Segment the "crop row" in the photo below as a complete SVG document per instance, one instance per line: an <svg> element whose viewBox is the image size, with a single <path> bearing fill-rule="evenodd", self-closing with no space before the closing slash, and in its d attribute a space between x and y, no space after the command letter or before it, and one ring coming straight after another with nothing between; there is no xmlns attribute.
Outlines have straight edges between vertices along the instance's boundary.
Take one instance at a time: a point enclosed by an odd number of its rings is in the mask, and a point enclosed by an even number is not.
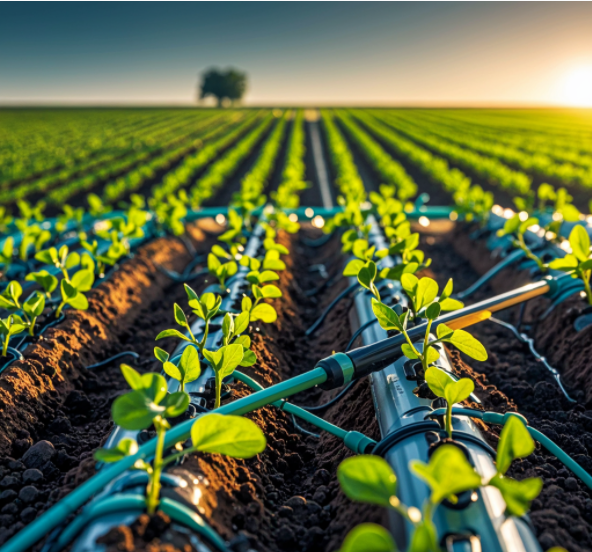
<svg viewBox="0 0 592 552"><path fill-rule="evenodd" d="M469 136L464 129L450 129L434 123L424 123L415 118L396 114L397 126L403 121L401 128L405 131L411 125L425 136L433 135L462 146L466 146L469 150L479 152L500 160L524 172L560 182L569 185L580 185L586 187L592 187L592 173L589 168L577 167L569 163L558 163L550 157L538 151L533 155L496 141L491 141L474 136Z"/></svg>
<svg viewBox="0 0 592 552"><path fill-rule="evenodd" d="M13 185L11 189L0 193L0 200L8 203L25 198L33 194L45 194L49 201L58 202L65 201L78 191L87 190L98 182L105 180L140 163L146 163L153 157L182 141L192 139L200 132L203 127L207 127L218 119L214 117L203 117L192 121L187 121L163 128L159 128L142 136L146 141L152 145L134 149L122 156L120 152L111 153L101 157L96 164L92 162L89 172L84 172L76 177L79 168L65 170L25 183Z"/></svg>
<svg viewBox="0 0 592 552"><path fill-rule="evenodd" d="M531 184L531 178L526 174L513 170L496 159L481 155L439 138L428 132L424 131L416 126L408 124L386 113L381 116L382 121L398 132L402 133L414 141L439 154L443 155L461 168L466 170L492 184L500 187L514 194L525 194L529 192Z"/></svg>

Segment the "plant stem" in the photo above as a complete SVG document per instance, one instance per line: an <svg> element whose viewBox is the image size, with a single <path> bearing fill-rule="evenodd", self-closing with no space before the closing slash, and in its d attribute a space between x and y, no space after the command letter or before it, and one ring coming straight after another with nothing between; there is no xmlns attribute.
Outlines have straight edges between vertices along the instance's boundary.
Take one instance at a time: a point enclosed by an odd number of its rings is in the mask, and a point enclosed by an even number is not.
<svg viewBox="0 0 592 552"><path fill-rule="evenodd" d="M592 292L590 284L590 277L592 273L592 269L587 271L583 271L582 274L582 278L584 285L589 305L592 305Z"/></svg>
<svg viewBox="0 0 592 552"><path fill-rule="evenodd" d="M9 343L10 335L7 335L4 341L3 345L2 356L5 357L7 356L7 350Z"/></svg>
<svg viewBox="0 0 592 552"><path fill-rule="evenodd" d="M518 234L518 238L520 247L525 253L527 257L535 262L541 271L541 272L546 273L546 268L543 262L535 255L532 252L526 244L524 238L522 234Z"/></svg>
<svg viewBox="0 0 592 552"><path fill-rule="evenodd" d="M66 304L63 300L58 307L58 308L56 311L56 318L60 318L59 317L63 308Z"/></svg>
<svg viewBox="0 0 592 552"><path fill-rule="evenodd" d="M160 416L154 419L154 423L157 433L157 441L153 465L153 470L151 474L149 474L149 482L147 492L147 506L148 514L150 515L154 514L159 503L160 483L160 478L163 466L162 458L163 454L165 433L166 433L166 428Z"/></svg>
<svg viewBox="0 0 592 552"><path fill-rule="evenodd" d="M452 439L452 404L450 404L447 400L446 421L446 430L449 438Z"/></svg>
<svg viewBox="0 0 592 552"><path fill-rule="evenodd" d="M427 371L428 367L428 356L429 342L428 344L429 338L430 330L433 320L428 320L426 331L424 339L423 349L423 353L421 357L423 369L424 369L424 375Z"/></svg>
<svg viewBox="0 0 592 552"><path fill-rule="evenodd" d="M214 408L216 409L220 407L221 399L221 384L222 382L220 378L219 373L217 370L215 373L215 406Z"/></svg>

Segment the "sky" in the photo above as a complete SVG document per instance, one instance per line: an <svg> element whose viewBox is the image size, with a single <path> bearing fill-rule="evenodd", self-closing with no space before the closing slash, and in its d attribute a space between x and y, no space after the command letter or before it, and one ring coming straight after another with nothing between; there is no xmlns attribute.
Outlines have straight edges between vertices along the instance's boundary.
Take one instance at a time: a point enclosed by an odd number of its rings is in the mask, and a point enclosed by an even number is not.
<svg viewBox="0 0 592 552"><path fill-rule="evenodd" d="M243 102L248 105L405 105L466 106L489 105L592 105L592 2L518 2L514 3L464 2L305 2L0 2L0 104L161 104L196 105L198 77L207 67L236 67L248 73L249 85Z"/></svg>

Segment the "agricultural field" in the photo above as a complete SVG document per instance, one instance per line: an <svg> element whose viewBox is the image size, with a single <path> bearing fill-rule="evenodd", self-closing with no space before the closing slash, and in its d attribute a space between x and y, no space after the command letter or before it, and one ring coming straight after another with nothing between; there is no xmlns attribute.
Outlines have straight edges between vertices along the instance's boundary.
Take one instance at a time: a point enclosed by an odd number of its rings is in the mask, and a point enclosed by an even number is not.
<svg viewBox="0 0 592 552"><path fill-rule="evenodd" d="M0 115L0 551L339 552L584 552L592 549L592 110L141 108L135 109L2 109Z"/></svg>

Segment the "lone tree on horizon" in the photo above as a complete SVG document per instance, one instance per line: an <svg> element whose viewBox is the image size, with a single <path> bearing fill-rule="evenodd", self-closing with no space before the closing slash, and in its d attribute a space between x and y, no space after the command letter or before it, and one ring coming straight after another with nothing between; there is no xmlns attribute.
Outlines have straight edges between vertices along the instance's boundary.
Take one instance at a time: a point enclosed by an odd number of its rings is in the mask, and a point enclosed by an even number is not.
<svg viewBox="0 0 592 552"><path fill-rule="evenodd" d="M232 68L222 71L216 68L211 68L201 74L201 80L199 96L200 101L209 96L213 96L217 99L218 107L222 107L223 102L226 98L233 104L237 101L241 100L246 90L247 84L247 74Z"/></svg>

